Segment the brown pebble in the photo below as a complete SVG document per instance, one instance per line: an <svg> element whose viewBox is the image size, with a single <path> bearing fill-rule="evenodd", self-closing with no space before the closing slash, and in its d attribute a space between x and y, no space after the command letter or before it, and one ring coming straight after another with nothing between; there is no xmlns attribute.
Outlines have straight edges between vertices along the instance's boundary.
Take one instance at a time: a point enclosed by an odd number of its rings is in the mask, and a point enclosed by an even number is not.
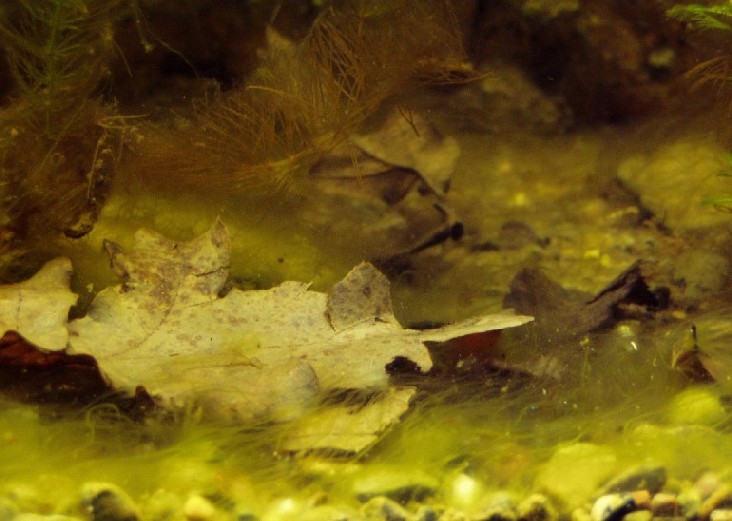
<svg viewBox="0 0 732 521"><path fill-rule="evenodd" d="M636 505L636 509L641 510L646 510L651 508L651 495L648 490L642 489L644 490L637 490L630 493Z"/></svg>
<svg viewBox="0 0 732 521"><path fill-rule="evenodd" d="M660 492L653 496L651 503L651 509L655 516L675 516L680 514L676 495L668 493Z"/></svg>

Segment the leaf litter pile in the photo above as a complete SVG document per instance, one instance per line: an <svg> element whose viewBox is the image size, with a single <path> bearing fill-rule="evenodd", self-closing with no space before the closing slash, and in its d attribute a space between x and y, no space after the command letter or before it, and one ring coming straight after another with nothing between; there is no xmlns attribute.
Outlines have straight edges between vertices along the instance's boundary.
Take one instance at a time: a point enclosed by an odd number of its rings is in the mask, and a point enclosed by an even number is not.
<svg viewBox="0 0 732 521"><path fill-rule="evenodd" d="M309 290L307 283L289 281L268 290L227 289L230 250L227 228L218 220L208 233L188 243L175 242L145 229L136 233L134 250L127 252L109 241L105 246L121 284L99 292L86 315L67 323L67 315L77 298L68 288L71 264L63 258L49 262L30 280L2 288L3 343L0 347L1 389L32 401L74 400L83 406L114 390L147 406L176 412L194 406L208 418L243 425L263 417L298 422L280 449L293 453L327 448L355 454L374 444L388 427L400 420L417 390L416 386L390 385L387 368L394 365L408 366L413 373L428 374L433 365L426 343L435 344L470 335L519 326L533 319L510 313L481 316L439 328L424 330L404 329L393 315L388 279L367 262L353 268L328 294ZM315 408L325 394L339 390L364 391L370 398L356 408L337 401L326 407Z"/></svg>

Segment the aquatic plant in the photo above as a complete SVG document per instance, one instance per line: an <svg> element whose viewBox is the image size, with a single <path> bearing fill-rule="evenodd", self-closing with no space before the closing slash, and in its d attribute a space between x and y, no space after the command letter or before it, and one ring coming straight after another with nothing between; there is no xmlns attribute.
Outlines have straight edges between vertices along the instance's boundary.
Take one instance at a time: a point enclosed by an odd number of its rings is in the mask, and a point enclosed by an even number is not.
<svg viewBox="0 0 732 521"><path fill-rule="evenodd" d="M109 187L110 180L121 150L123 127L113 108L98 99L100 87L107 75L114 52L114 25L129 0L16 0L0 5L0 41L12 80L13 90L8 103L0 112L0 176L5 227L13 234L28 237L62 231L70 236L81 236L90 230Z"/></svg>
<svg viewBox="0 0 732 521"><path fill-rule="evenodd" d="M674 18L693 23L696 27L707 29L715 29L732 30L732 20L726 20L726 18L732 17L732 4L727 3L717 5L707 6L695 4L683 5L676 6L668 10L668 15Z"/></svg>
<svg viewBox="0 0 732 521"><path fill-rule="evenodd" d="M727 3L718 5L706 6L694 4L676 6L668 10L667 14L671 17L689 23L690 27L705 30L711 30L732 31L732 4ZM694 67L686 74L694 80L694 88L709 84L717 85L721 90L725 87L732 77L730 73L732 64L730 55L723 55L705 61Z"/></svg>
<svg viewBox="0 0 732 521"><path fill-rule="evenodd" d="M709 6L694 4L676 6L668 10L668 16L687 22L694 28L727 31L732 31L732 2ZM690 70L687 74L694 82L692 86L696 88L707 85L713 85L717 87L719 96L729 97L728 87L732 79L732 54L725 54L720 56L704 61ZM705 204L713 205L719 209L729 211L732 207L732 195L723 195L706 200ZM717 174L721 177L732 177L732 160L729 156L726 164ZM727 103L732 107L732 102Z"/></svg>
<svg viewBox="0 0 732 521"><path fill-rule="evenodd" d="M165 131L159 128L150 129L139 150L146 170L156 172L145 179L168 188L197 188L205 186L207 191L240 192L265 183L281 186L302 178L311 166L361 126L367 118L377 113L384 101L416 84L464 81L466 76L475 76L467 62L453 2L439 0L415 3L404 0L386 3L368 0L352 0L326 9L317 18L302 41L297 42L286 39L269 28L267 32L268 48L261 53L258 68L244 86L204 103L186 131Z"/></svg>

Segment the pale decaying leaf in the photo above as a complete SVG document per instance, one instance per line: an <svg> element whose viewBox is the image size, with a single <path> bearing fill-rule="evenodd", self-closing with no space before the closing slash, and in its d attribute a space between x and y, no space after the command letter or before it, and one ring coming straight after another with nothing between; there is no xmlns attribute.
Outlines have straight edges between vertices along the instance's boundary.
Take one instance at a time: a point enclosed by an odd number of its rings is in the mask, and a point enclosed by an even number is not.
<svg viewBox="0 0 732 521"><path fill-rule="evenodd" d="M314 450L353 453L362 451L377 442L380 435L408 410L410 400L416 392L415 387L394 387L386 390L365 403L352 404L346 403L323 408L297 422L279 448L284 452L300 452Z"/></svg>
<svg viewBox="0 0 732 521"><path fill-rule="evenodd" d="M7 286L0 286L0 327L3 332L10 330L21 332L28 341L52 350L59 350L66 347L68 339L66 323L70 307L76 303L78 297L69 290L69 282L72 271L71 262L63 257L49 262L29 280Z"/></svg>
<svg viewBox="0 0 732 521"><path fill-rule="evenodd" d="M387 278L367 262L356 267L328 294L309 290L306 283L286 282L269 290L242 291L235 289L220 297L228 275L229 243L227 228L218 221L207 234L187 243L172 241L145 229L136 234L134 248L128 252L111 243L105 244L113 267L123 284L100 291L86 316L68 324L70 351L92 355L112 385L123 390L141 386L165 405L183 406L194 401L207 412L236 422L267 414L286 419L299 416L308 405L315 403L325 389L385 388L388 378L385 367L397 357L409 359L426 372L432 364L424 341L441 341L481 331L516 326L529 321L531 317L507 315L487 316L429 331L403 329L393 315ZM412 392L403 388L363 408L343 451L370 444L376 435L403 414ZM57 318L53 329L64 328L56 315L67 313L74 296L66 289L70 264L61 260L52 262L33 279L17 287L15 309L26 309L25 296L40 283L44 293L54 290L52 298L65 306L52 308L46 298L37 304L51 309ZM7 324L42 347L64 348L66 342L34 333L32 321ZM338 411L319 410L337 423L348 423ZM305 429L294 444L313 437Z"/></svg>
<svg viewBox="0 0 732 521"><path fill-rule="evenodd" d="M419 178L438 198L444 195L461 154L460 146L455 138L442 136L425 117L417 113L404 113L395 109L389 114L380 128L371 133L352 136L346 144L336 149L311 172L316 178L333 179L358 179L354 189L364 191L366 182L388 184L389 188L382 186L371 187L383 194L389 194L385 199L399 199L414 183L414 177ZM390 172L396 174L387 177Z"/></svg>
<svg viewBox="0 0 732 521"><path fill-rule="evenodd" d="M433 192L439 195L444 195L450 178L461 155L459 144L455 138L442 136L424 117L416 113L404 114L399 111L392 111L388 116L382 129L376 133L355 136L351 139L358 147L372 157L391 165L416 171Z"/></svg>

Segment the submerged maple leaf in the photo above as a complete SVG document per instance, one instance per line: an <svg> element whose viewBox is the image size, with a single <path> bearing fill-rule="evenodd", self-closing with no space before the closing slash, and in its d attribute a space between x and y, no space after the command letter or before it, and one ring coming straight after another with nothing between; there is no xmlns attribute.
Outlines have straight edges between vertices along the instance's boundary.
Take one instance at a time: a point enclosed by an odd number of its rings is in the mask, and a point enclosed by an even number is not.
<svg viewBox="0 0 732 521"><path fill-rule="evenodd" d="M385 367L397 358L409 360L425 372L433 365L424 342L440 342L474 333L522 325L532 318L508 314L490 315L427 331L403 329L393 315L388 279L367 262L356 267L327 294L309 290L307 283L286 282L269 290L242 291L235 289L221 296L228 275L229 243L227 228L218 220L209 232L187 243L173 241L145 229L136 234L134 247L129 253L112 243L105 244L114 270L122 278L122 284L100 291L86 316L68 324L70 353L82 353L93 356L109 383L115 388L132 390L141 386L165 406L184 406L195 402L209 412L237 422L266 414L285 419L298 416L327 389L385 387L389 380ZM378 432L405 411L403 400L392 400L375 425L363 427L365 432ZM68 273L68 264L56 261L56 271ZM395 391L408 401L411 391Z"/></svg>

